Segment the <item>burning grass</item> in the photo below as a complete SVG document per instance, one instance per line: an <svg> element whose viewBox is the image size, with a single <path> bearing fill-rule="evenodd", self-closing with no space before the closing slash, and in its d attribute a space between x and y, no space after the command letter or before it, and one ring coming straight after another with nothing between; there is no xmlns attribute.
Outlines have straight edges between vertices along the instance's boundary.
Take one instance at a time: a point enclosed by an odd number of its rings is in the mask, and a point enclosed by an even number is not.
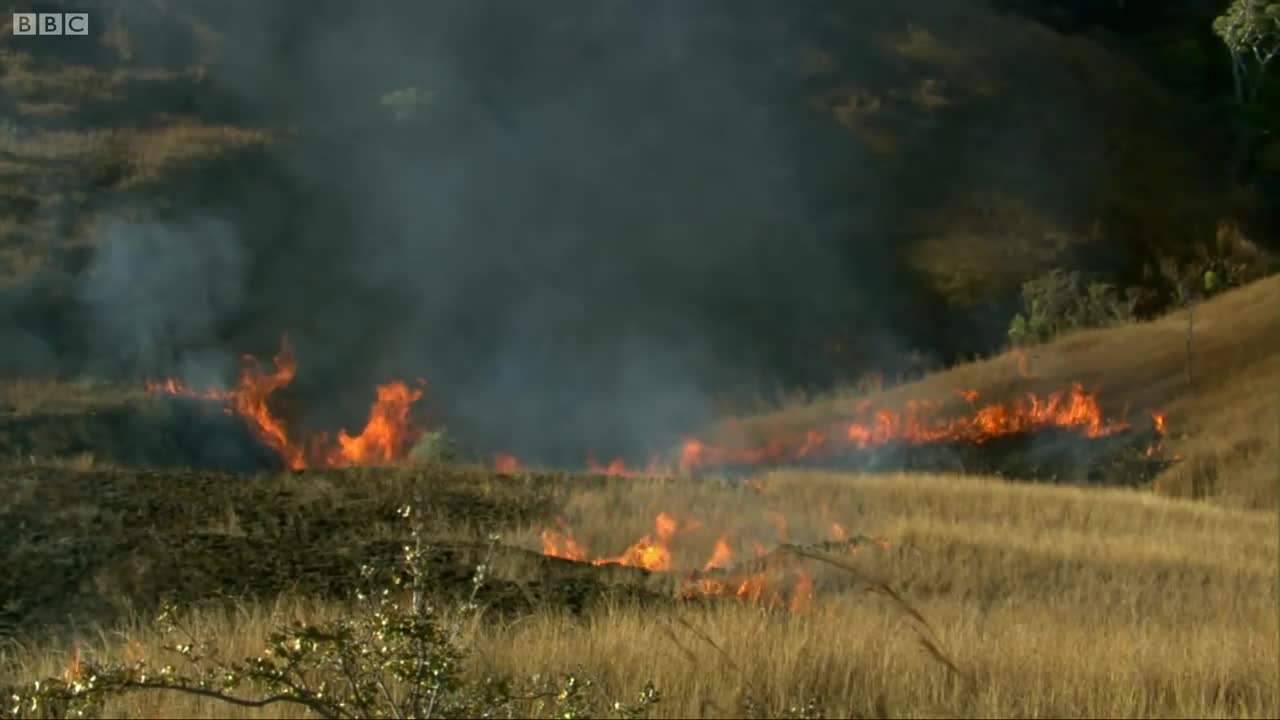
<svg viewBox="0 0 1280 720"><path fill-rule="evenodd" d="M593 678L608 697L628 698L648 679L663 693L653 713L661 717L740 716L748 700L775 713L817 699L827 714L845 716L1253 717L1270 715L1280 703L1277 603L1277 525L1275 515L1170 500L1135 491L1036 486L947 476L771 473L754 488L678 479L665 481L491 477L478 473L436 477L428 486L398 471L360 469L302 475L240 486L240 529L252 538L271 532L262 522L290 502L309 554L330 553L319 532L346 514L363 513L356 494L388 505L415 493L433 505L473 484L475 499L493 495L514 502L537 487L555 490L547 522L526 516L507 523L503 541L540 552L545 529L574 535L586 560L610 558L614 563L566 562L494 566L494 579L517 578L526 585L567 583L565 572L615 574L618 582L638 582L646 573L616 563L662 557L654 576L719 578L755 563L753 546L826 547L791 555L812 588L798 607L787 594L798 586L791 567L778 567L782 603L727 601L653 604L615 596L572 612L549 599L513 617L489 606L477 615L459 616L460 640L469 653L468 676L574 672ZM242 601L233 610L194 610L190 626L231 656L254 655L270 627L289 621L323 622L351 611L344 603L295 592ZM135 621L114 632L81 636L84 658L164 659L155 628ZM262 716L181 695L143 693L106 708L110 716ZM45 643L7 651L0 681L64 673L73 655L67 643ZM463 540L489 528L459 526L461 515L450 510L427 524ZM863 533L885 539L839 554L835 536L850 540ZM37 485L8 495L48 507ZM185 502L192 521L220 504ZM644 536L664 554L630 553ZM951 671L924 645L923 637L957 669ZM209 496L216 485L191 489L192 499ZM885 592L864 592L882 586L909 606L909 613ZM926 619L932 634L911 618L910 611ZM268 716L297 716L276 708Z"/></svg>
<svg viewBox="0 0 1280 720"><path fill-rule="evenodd" d="M1170 464L1152 479L1159 492L1175 497L1193 497L1245 508L1275 509L1280 499L1275 470L1280 460L1280 409L1274 388L1280 387L1280 282L1280 277L1270 277L1225 293L1197 307L1190 351L1195 383L1187 381L1187 315L1179 311L1150 322L1073 333L1028 351L1009 352L926 376L920 380L872 392L868 397L881 407L901 408L914 398L951 398L945 412L953 412L964 401L953 394L958 389L976 390L983 399L1003 400L1029 391L1045 395L1077 381L1094 394L1103 411L1124 418L1138 428L1154 427L1147 413L1157 413L1166 432L1159 445ZM857 422L857 405L867 399L835 396L797 404L728 423L718 431L754 446L779 437L801 437L810 429Z"/></svg>
<svg viewBox="0 0 1280 720"><path fill-rule="evenodd" d="M1043 394L1028 392L1004 401L983 401L976 390L959 389L952 392L964 405L911 398L895 409L865 397L855 405L855 419L801 431L779 432L754 443L725 433L716 443L692 437L675 449L638 468L618 457L602 465L586 450L586 469L610 477L667 476L745 470L785 464L833 462L856 466L872 462L907 468L924 457L925 469L942 455L972 455L975 448L1011 448L1015 453L1028 451L1016 440L1053 433L1077 436L1084 442L1103 440L1132 430L1128 420L1106 418L1096 397L1076 382L1064 390ZM275 370L265 371L254 357L245 357L243 369L235 386L225 390L196 390L175 379L147 383L149 392L223 403L228 414L237 416L289 468L406 464L423 430L411 421L411 409L424 393L400 380L379 385L366 425L358 436L341 431L333 443L323 432L301 438L271 405L272 395L291 384L298 372L298 362L286 342L274 360ZM1152 412L1145 455L1155 459L1166 431L1163 415ZM509 452L500 451L492 455L492 465L497 472L516 473L528 465Z"/></svg>
<svg viewBox="0 0 1280 720"><path fill-rule="evenodd" d="M423 391L398 380L376 387L376 398L363 431L356 436L340 430L335 444L323 433L300 440L292 436L285 421L277 415L269 405L270 396L293 381L297 371L297 361L286 342L274 358L274 371L264 371L254 357L246 357L237 385L229 390L195 390L174 379L148 384L148 391L224 402L228 413L240 416L266 446L277 452L287 467L296 470L312 467L339 467L355 465L390 465L403 462L422 431L410 422L410 407L422 397Z"/></svg>

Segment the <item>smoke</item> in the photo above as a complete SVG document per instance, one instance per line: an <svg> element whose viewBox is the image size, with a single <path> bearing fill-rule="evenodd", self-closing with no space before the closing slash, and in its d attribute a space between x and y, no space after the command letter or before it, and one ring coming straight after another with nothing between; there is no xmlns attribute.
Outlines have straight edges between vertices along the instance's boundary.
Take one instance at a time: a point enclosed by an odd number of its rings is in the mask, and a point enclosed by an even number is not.
<svg viewBox="0 0 1280 720"><path fill-rule="evenodd" d="M236 354L269 354L286 331L300 361L295 389L309 425L350 427L360 420L374 384L394 378L426 377L435 411L467 443L551 462L580 463L584 449L642 456L717 417L722 397L741 399L777 388L822 387L840 378L822 342L845 337L850 371L928 344L941 327L942 308L903 264L888 231L903 221L896 183L920 178L881 158L813 102L821 89L795 71L791 60L817 38L849 52L840 78L855 88L891 71L871 39L877 29L902 26L890 5L870 4L850 14L857 27L830 20L835 5L740 2L488 2L249 4L192 1L183 10L221 38L196 105L211 116L290 129L290 140L237 167L221 167L186 187L167 190L184 208L162 221L108 226L82 289L91 370L124 374L176 374L197 385L229 380ZM135 59L186 62L192 50L149 22L131 25Z"/></svg>
<svg viewBox="0 0 1280 720"><path fill-rule="evenodd" d="M222 322L244 302L249 258L237 239L235 227L224 221L203 217L178 225L114 221L105 225L98 238L98 250L80 286L81 301L88 309L92 326L89 370L103 376L137 372L152 377L179 376L201 385L217 384L225 375L230 357L213 343L220 333Z"/></svg>
<svg viewBox="0 0 1280 720"><path fill-rule="evenodd" d="M296 216L288 233L267 233L245 212L254 267L246 319L258 329L290 330L302 364L297 392L313 400L312 423L347 422L366 405L371 384L392 377L424 377L448 427L475 444L558 462L581 462L583 452L640 454L665 446L716 417L713 396L800 382L819 334L849 307L847 255L806 194L812 187L795 161L796 145L807 140L791 119L804 102L767 56L768 30L749 8L733 34L715 27L725 8L633 3L547 4L433 3L343 14L343 22L325 22L327 8L285 25L278 5L253 18L223 19L222 32L235 49L211 70L214 80L272 119L299 123L303 138L279 157L287 183L306 186L304 206L260 208ZM869 193L844 200L842 212L869 213ZM245 210L238 195L225 204ZM890 342L866 332L867 343Z"/></svg>

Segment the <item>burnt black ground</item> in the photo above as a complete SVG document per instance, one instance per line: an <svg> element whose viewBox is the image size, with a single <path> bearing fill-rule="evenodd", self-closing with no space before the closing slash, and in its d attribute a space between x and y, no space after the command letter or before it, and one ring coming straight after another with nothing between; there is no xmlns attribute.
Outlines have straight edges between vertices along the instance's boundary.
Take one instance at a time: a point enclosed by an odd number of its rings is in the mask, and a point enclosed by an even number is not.
<svg viewBox="0 0 1280 720"><path fill-rule="evenodd" d="M413 504L424 525L427 583L439 595L461 599L470 594L476 566L487 561L492 569L476 600L500 616L545 604L579 611L605 598L668 602L672 593L643 570L618 566L599 568L549 557L517 547L474 539L543 521L556 507L556 488L568 487L562 476L503 477L472 470L430 468L276 473L249 477L206 470L86 470L20 465L0 469L0 566L0 636L31 638L117 622L137 613L145 617L165 599L184 605L274 596L284 591L334 599L350 598L362 585L362 564L394 571L411 527L397 513L404 504ZM594 480L584 477L573 482L587 486Z"/></svg>

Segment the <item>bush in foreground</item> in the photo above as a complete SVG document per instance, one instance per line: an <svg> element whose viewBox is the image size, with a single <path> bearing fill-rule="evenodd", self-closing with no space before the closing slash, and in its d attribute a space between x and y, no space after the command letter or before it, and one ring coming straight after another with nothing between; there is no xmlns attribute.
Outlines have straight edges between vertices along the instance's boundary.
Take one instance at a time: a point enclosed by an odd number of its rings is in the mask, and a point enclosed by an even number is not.
<svg viewBox="0 0 1280 720"><path fill-rule="evenodd" d="M272 632L261 655L232 661L212 654L209 644L187 632L173 606L163 607L157 621L171 642L165 646L177 663L155 666L144 660L132 664L100 663L77 657L63 677L45 678L21 687L4 688L0 718L80 718L101 716L105 702L125 694L144 692L184 693L247 708L290 705L322 718L574 717L642 717L661 697L651 684L644 686L634 703L606 700L589 679L570 674L554 680L536 676L523 680L501 677L469 679L462 673L466 655L458 640L461 621L445 624L420 581L423 556L421 529L415 525L411 543L405 546L402 566L388 571L365 567L360 571L368 589L357 594L357 611L350 616L322 625L294 624ZM475 591L485 582L487 562L475 568ZM459 617L477 610L474 590ZM401 513L409 519L412 510L406 506Z"/></svg>

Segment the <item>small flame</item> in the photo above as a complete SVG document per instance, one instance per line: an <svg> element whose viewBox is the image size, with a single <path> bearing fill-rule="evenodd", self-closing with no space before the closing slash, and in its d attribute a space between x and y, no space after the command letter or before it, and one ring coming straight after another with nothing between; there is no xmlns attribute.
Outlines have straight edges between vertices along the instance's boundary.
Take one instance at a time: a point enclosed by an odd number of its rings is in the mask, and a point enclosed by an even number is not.
<svg viewBox="0 0 1280 720"><path fill-rule="evenodd" d="M1152 412L1151 415L1153 422L1154 431L1158 434L1162 436L1166 434L1166 419L1164 414Z"/></svg>
<svg viewBox="0 0 1280 720"><path fill-rule="evenodd" d="M79 642L73 643L72 654L68 667L64 670L63 677L66 682L74 682L80 679L83 673L81 651Z"/></svg>
<svg viewBox="0 0 1280 720"><path fill-rule="evenodd" d="M736 598L752 604L785 609L798 613L808 611L815 599L814 581L807 569L795 564L795 560L785 553L777 557L779 562L765 559L774 557L764 545L758 542L753 543L754 555L763 562L735 570L736 555L728 532L718 537L700 572L694 570L678 585L677 597L688 599L700 597ZM671 541L681 533L704 525L697 521L686 522L682 529L673 516L664 512L656 515L654 530L648 533L618 556L589 560L594 565L617 564L642 568L654 572L672 571ZM557 519L558 530L548 529L540 533L544 555L586 563L587 553L564 526L563 520ZM842 538L848 535L841 524L831 522L832 534ZM789 593L784 578L778 571L788 567L792 577ZM892 547L885 538L874 538L872 544L883 549ZM781 515L774 513L771 519L785 530L786 524Z"/></svg>
<svg viewBox="0 0 1280 720"><path fill-rule="evenodd" d="M584 561L587 555L585 551L569 533L562 533L551 530L544 530L541 534L544 555L575 561Z"/></svg>
<svg viewBox="0 0 1280 720"><path fill-rule="evenodd" d="M704 566L704 571L724 568L730 565L734 556L734 552L730 546L726 535L721 535L717 540L711 556Z"/></svg>
<svg viewBox="0 0 1280 720"><path fill-rule="evenodd" d="M804 568L797 568L790 606L792 612L799 613L807 611L812 604L814 593L812 578Z"/></svg>
<svg viewBox="0 0 1280 720"><path fill-rule="evenodd" d="M669 542L676 532L678 523L671 516L664 512L658 515L655 521L655 531L653 535L647 534L617 557L600 559L592 561L594 565L617 564L643 568L652 571L665 571L671 568L671 558Z"/></svg>
<svg viewBox="0 0 1280 720"><path fill-rule="evenodd" d="M515 456L508 453L497 453L494 458L494 468L495 472L503 474L512 474L518 472L521 466L519 459Z"/></svg>

